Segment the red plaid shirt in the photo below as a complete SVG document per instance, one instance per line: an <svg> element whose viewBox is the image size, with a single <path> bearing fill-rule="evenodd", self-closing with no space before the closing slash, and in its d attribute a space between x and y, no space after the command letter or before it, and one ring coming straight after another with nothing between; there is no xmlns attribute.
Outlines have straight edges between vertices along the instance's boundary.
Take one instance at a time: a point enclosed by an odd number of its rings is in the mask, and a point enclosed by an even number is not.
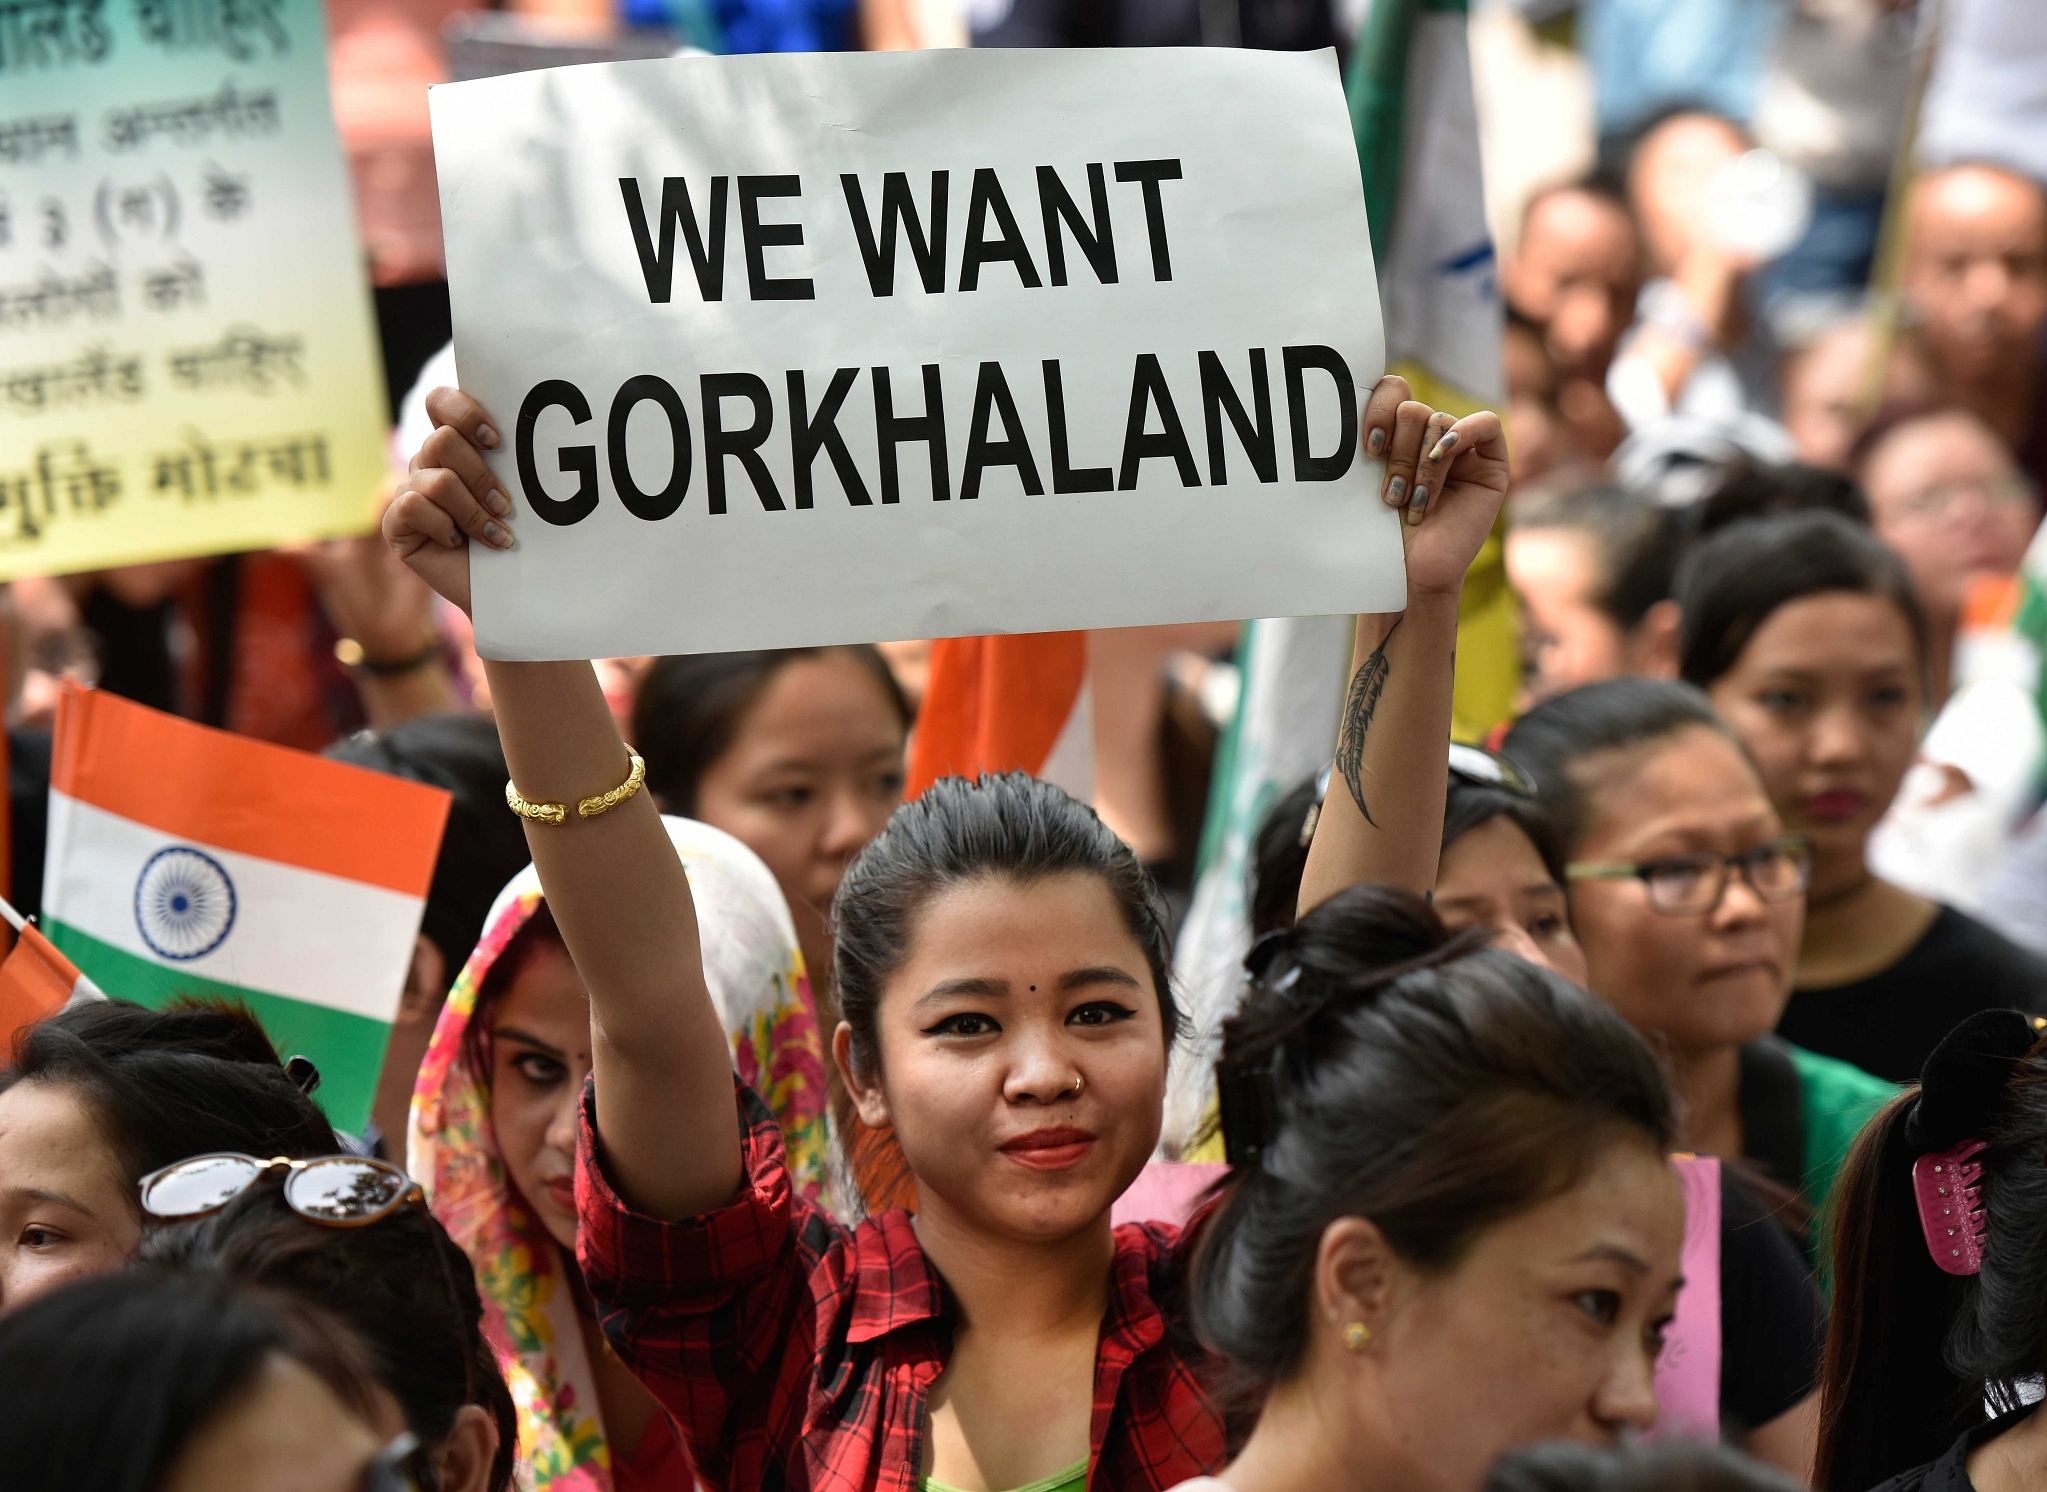
<svg viewBox="0 0 2047 1492"><path fill-rule="evenodd" d="M695 1219L669 1224L634 1212L615 1195L598 1157L590 1091L584 1097L578 1173L579 1258L610 1343L673 1417L706 1486L724 1492L919 1492L927 1398L948 1360L957 1305L915 1238L909 1214L893 1210L850 1230L792 1191L777 1123L756 1094L740 1087L745 1179L733 1202ZM1196 1376L1204 1362L1173 1349L1157 1299L1176 1279L1179 1230L1148 1223L1117 1229L1111 1298L1098 1345L1088 1485L1113 1492L1150 1492L1219 1469L1225 1459L1223 1418Z"/></svg>

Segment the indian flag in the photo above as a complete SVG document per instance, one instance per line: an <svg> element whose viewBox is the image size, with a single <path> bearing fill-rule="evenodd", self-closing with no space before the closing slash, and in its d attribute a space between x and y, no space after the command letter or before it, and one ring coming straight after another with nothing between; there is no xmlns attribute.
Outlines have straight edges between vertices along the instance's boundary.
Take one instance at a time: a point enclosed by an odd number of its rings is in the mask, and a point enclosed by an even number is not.
<svg viewBox="0 0 2047 1492"><path fill-rule="evenodd" d="M60 700L54 743L42 916L50 942L109 995L155 1006L182 995L232 998L251 1008L281 1052L309 1057L321 1072L320 1101L339 1128L358 1130L366 1119L409 964L450 801L440 790L194 724L102 692L70 688Z"/></svg>

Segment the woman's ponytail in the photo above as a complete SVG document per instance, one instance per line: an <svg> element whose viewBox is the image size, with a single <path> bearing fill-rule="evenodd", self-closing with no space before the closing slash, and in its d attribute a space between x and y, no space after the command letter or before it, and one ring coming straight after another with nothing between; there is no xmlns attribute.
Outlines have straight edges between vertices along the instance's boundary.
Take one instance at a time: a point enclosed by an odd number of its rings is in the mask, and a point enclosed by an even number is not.
<svg viewBox="0 0 2047 1492"><path fill-rule="evenodd" d="M1244 960L1252 982L1236 1014L1224 1023L1217 1071L1221 1130L1232 1165L1253 1165L1276 1133L1281 1088L1305 1075L1318 1027L1325 1028L1406 976L1455 961L1487 946L1489 935L1476 927L1453 936L1426 901L1391 885L1361 884L1319 906L1301 923L1262 934Z"/></svg>
<svg viewBox="0 0 2047 1492"><path fill-rule="evenodd" d="M1863 1492L1904 1470L1933 1461L1964 1431L1981 1420L1985 1394L2001 1376L2037 1368L1993 1359L1972 1347L1984 1334L1974 1329L1979 1298L2011 1293L2013 1279L2038 1277L2047 1261L2021 1203L2047 1176L2022 1098L2039 1085L2012 1082L2036 1043L2031 1019L2014 1010L1993 1010L1971 1016L1945 1038L1927 1061L1922 1084L1893 1100L1862 1131L1840 1173L1832 1197L1833 1300L1822 1370L1820 1433L1814 1481L1825 1492ZM1984 1177L1940 1223L1923 1219L1914 1178L1915 1162L1941 1156L1980 1140ZM1952 1222L1969 1229L1971 1212L1985 1200L1993 1220L1980 1276L1951 1273L1935 1263L1930 1238ZM2035 1365L2041 1352L2043 1302L2035 1299L2015 1327L2029 1340Z"/></svg>
<svg viewBox="0 0 2047 1492"><path fill-rule="evenodd" d="M1961 1283L1935 1267L1922 1235L1911 1185L1912 1156L1904 1134L1918 1094L1915 1089L1890 1102L1863 1130L1839 1174L1832 1196L1834 1294L1822 1369L1820 1434L1814 1480L1824 1492L1865 1492L1897 1472L1936 1458L1974 1418L1969 1391L1946 1365L1943 1350L1960 1302Z"/></svg>

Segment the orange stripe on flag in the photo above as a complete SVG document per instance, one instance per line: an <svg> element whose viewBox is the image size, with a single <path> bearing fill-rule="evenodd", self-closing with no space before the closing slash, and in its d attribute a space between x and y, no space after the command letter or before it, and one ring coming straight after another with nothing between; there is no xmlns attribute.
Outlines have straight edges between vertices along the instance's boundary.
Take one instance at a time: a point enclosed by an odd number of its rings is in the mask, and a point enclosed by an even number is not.
<svg viewBox="0 0 2047 1492"><path fill-rule="evenodd" d="M1086 633L1072 632L939 639L933 646L927 690L917 725L910 766L908 793L913 798L940 777L1011 771L1041 772L1078 702L1087 671Z"/></svg>
<svg viewBox="0 0 2047 1492"><path fill-rule="evenodd" d="M1960 627L1965 632L2010 629L2024 595L2023 579L2017 575L1975 576L1966 585Z"/></svg>
<svg viewBox="0 0 2047 1492"><path fill-rule="evenodd" d="M24 926L4 961L0 961L0 1054L11 1048L16 1034L62 1008L68 1002L79 978L79 970L32 926Z"/></svg>
<svg viewBox="0 0 2047 1492"><path fill-rule="evenodd" d="M60 699L53 745L52 790L175 837L418 896L428 889L450 800L445 791L188 722L101 691L67 686Z"/></svg>

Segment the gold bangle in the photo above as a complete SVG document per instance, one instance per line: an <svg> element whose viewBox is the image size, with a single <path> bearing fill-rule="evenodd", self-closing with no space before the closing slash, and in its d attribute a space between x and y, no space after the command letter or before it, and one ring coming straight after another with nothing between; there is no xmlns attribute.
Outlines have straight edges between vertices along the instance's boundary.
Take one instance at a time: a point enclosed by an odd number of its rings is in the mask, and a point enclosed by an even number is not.
<svg viewBox="0 0 2047 1492"><path fill-rule="evenodd" d="M576 807L577 814L585 820L601 816L637 795L644 785L646 764L640 755L628 748L630 771L622 783L609 791L580 799ZM567 804L559 802L536 802L526 799L508 778L505 790L506 802L513 812L528 820L556 825L565 823L568 812Z"/></svg>

